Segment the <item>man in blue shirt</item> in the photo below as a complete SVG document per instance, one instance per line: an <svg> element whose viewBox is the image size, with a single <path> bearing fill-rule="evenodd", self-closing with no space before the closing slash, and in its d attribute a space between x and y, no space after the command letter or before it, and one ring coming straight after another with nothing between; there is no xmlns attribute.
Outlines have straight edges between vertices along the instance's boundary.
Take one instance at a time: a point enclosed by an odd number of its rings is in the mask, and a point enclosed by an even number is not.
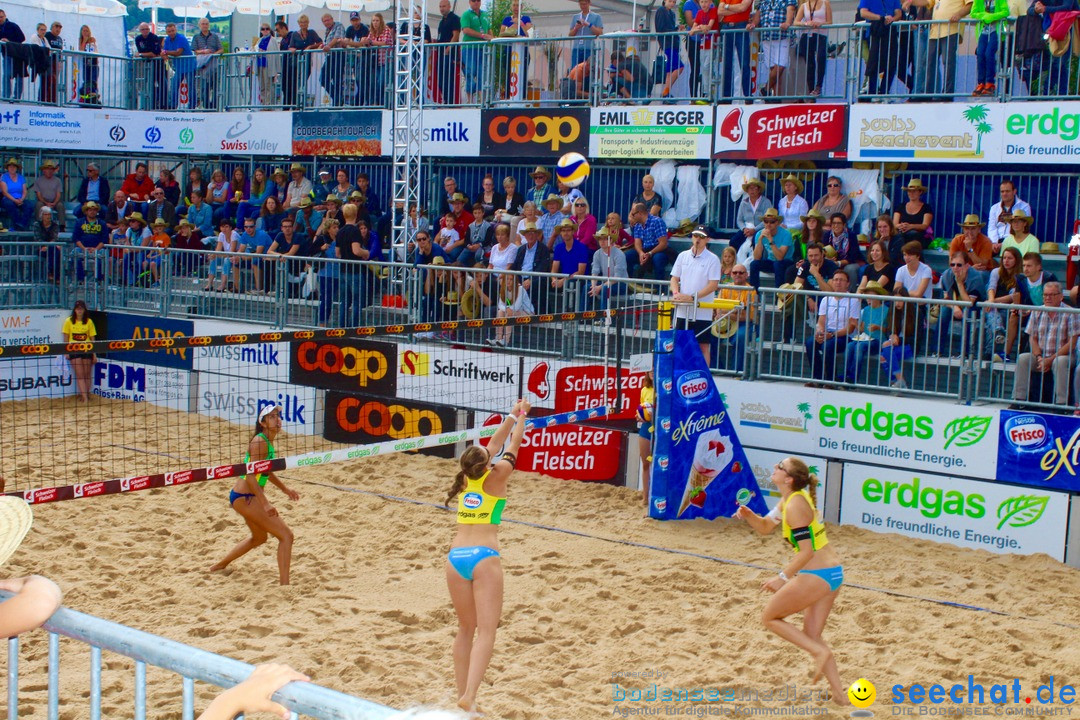
<svg viewBox="0 0 1080 720"><path fill-rule="evenodd" d="M105 246L108 236L108 229L99 217L100 205L93 201L87 201L82 208L83 220L74 227L72 235L72 241L75 247L76 267L76 279L81 283L85 278L85 259L90 258L95 259L96 273L100 279L104 266L98 266L98 260L104 261L107 256Z"/></svg>
<svg viewBox="0 0 1080 720"><path fill-rule="evenodd" d="M571 219L565 219L558 227L560 242L556 243L553 251L552 274L564 274L564 277L551 279L551 287L557 292L567 288L567 281L570 277L587 275L592 253L586 245L574 239L575 225ZM582 282L575 284L571 282L568 291L578 296L578 308L582 310L585 306L584 298L588 288L587 283ZM537 234L541 231L534 223L526 222L520 232Z"/></svg>
<svg viewBox="0 0 1080 720"><path fill-rule="evenodd" d="M590 0L579 0L579 6L580 12L571 18L569 35L576 38L573 43L570 67L573 67L589 59L593 53L594 38L602 34L603 30L603 23L600 14L590 11Z"/></svg>
<svg viewBox="0 0 1080 720"><path fill-rule="evenodd" d="M631 226L631 233L634 238L634 248L626 250L627 270L631 277L643 275L647 266L651 264L653 276L656 280L665 280L668 260L668 234L666 225L661 218L648 212L647 206L643 203L638 203L633 206L629 215Z"/></svg>
<svg viewBox="0 0 1080 720"><path fill-rule="evenodd" d="M166 37L162 42L161 57L173 57L173 68L175 72L172 81L170 97L170 105L175 108L185 106L192 110L195 106L194 89L194 76L197 62L187 38L177 32L177 25L171 22L166 25Z"/></svg>
<svg viewBox="0 0 1080 720"><path fill-rule="evenodd" d="M757 290L760 286L760 271L773 271L775 287L780 287L785 281L786 272L792 265L793 239L789 231L780 225L780 217L775 208L771 208L764 213L762 220L764 227L756 235L754 241L753 260L750 266L750 284Z"/></svg>
<svg viewBox="0 0 1080 720"><path fill-rule="evenodd" d="M268 234L260 229L256 229L256 220L254 216L244 219L243 232L240 236L238 248L238 252L246 252L256 256L265 254L266 250L272 245L272 241ZM262 285L262 274L259 257L237 259L234 263L234 268L241 269L250 264L253 271L254 288L248 292L252 294L263 294Z"/></svg>
<svg viewBox="0 0 1080 720"><path fill-rule="evenodd" d="M376 192L371 187L370 178L367 173L361 172L356 176L356 184L359 191L365 195L366 207L372 225L377 225L378 221L382 216L383 212L380 199Z"/></svg>
<svg viewBox="0 0 1080 720"><path fill-rule="evenodd" d="M21 99L23 91L23 76L16 77L14 70L12 57L3 52L2 83L0 90L4 99ZM6 13L0 9L0 42L25 43L25 35L17 24L7 19Z"/></svg>

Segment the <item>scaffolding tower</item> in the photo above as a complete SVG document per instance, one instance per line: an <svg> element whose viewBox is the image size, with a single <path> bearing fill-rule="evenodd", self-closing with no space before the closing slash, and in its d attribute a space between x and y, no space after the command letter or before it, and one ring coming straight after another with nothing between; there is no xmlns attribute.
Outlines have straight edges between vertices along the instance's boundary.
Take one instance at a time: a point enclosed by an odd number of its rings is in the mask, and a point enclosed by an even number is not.
<svg viewBox="0 0 1080 720"><path fill-rule="evenodd" d="M391 259L404 261L409 240L408 213L410 207L420 207L420 191L421 187L423 106L425 94L424 43L425 10L422 0L395 0L395 21L396 39L394 51L393 122L391 134L393 149L393 203L389 210L391 214ZM404 295L404 275L391 277L395 292Z"/></svg>

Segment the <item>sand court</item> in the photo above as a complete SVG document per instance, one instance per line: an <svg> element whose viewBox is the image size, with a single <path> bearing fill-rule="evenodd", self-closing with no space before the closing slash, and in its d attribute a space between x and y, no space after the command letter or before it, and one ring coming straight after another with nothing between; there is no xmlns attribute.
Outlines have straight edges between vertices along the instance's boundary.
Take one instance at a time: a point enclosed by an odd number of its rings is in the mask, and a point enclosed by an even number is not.
<svg viewBox="0 0 1080 720"><path fill-rule="evenodd" d="M7 574L43 573L64 588L65 606L249 662L285 661L329 687L399 708L428 704L450 707L455 699L450 648L457 625L444 581L444 559L454 530L453 516L441 507L457 463L411 454L282 472L302 500L292 503L273 487L268 494L296 535L290 587L278 587L273 538L219 574L207 571L246 531L226 501L232 480L36 506L34 528L6 569ZM513 475L500 539L506 583L503 618L480 703L489 717L528 720L599 718L647 707L746 707L769 708L792 704L759 698L762 692L796 686L799 697L820 697L827 684L809 685L810 659L760 627L765 597L758 588L789 556L778 534L762 538L735 521L661 523L640 518L639 495L628 489L519 474ZM1025 690L1050 681L1073 684L1080 680L1080 646L1074 640L1080 614L1080 574L1048 557L1005 556L831 525L828 532L843 560L847 581L825 630L846 685L863 676L878 686L878 714L894 685L967 683L969 673L985 687L1019 678ZM45 713L46 636L39 632L23 639L21 712L38 718ZM87 718L88 651L62 639L62 718ZM199 421L190 451L217 463L240 458L250 430ZM648 690L654 682L661 687L734 689L740 699L725 703L647 703L616 699L620 690ZM104 717L132 717L132 663L106 653ZM152 717L179 716L180 679L151 669L148 696ZM111 447L99 451L114 476L128 474ZM215 690L199 684L197 708L203 708ZM289 438L282 439L279 453L291 454ZM995 614L944 604L976 605ZM795 704L833 708L821 701Z"/></svg>

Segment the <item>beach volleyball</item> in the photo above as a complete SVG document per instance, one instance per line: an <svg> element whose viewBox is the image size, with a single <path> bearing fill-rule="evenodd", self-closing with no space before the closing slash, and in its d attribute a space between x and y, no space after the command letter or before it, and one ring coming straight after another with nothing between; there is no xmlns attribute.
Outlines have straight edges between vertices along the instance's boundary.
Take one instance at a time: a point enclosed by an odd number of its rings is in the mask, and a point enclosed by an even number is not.
<svg viewBox="0 0 1080 720"><path fill-rule="evenodd" d="M556 176L558 181L571 188L578 187L586 180L590 172L590 165L587 159L579 153L570 152L563 155L558 161L556 167Z"/></svg>

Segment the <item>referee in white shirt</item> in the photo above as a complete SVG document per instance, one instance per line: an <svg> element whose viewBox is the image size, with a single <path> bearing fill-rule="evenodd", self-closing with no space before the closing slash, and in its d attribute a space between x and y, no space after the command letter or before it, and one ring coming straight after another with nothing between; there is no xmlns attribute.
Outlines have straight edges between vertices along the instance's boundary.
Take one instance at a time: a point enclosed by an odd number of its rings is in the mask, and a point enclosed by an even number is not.
<svg viewBox="0 0 1080 720"><path fill-rule="evenodd" d="M676 320L675 327L681 326L678 320L682 319L686 327L694 332L707 365L712 367L711 348L714 337L710 331L713 318L713 309L696 307L699 301L710 301L714 299L721 277L721 266L719 258L706 248L710 237L700 225L691 233L692 247L679 254L671 270L670 288L673 300L676 304L675 315Z"/></svg>

